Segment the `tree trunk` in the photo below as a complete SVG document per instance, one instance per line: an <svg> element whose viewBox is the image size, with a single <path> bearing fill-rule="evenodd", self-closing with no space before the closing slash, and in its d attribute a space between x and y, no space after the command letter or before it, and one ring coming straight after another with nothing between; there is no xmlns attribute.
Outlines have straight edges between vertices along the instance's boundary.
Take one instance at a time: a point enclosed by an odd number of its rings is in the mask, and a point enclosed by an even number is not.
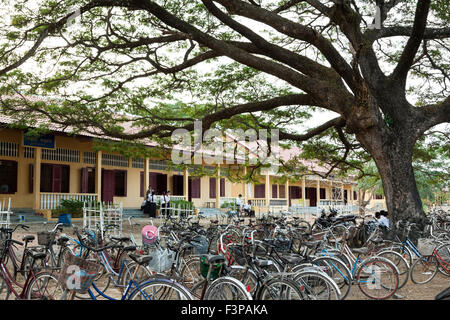
<svg viewBox="0 0 450 320"><path fill-rule="evenodd" d="M389 129L377 126L356 135L358 139L370 153L374 159L380 174L386 200L386 204L389 215L391 228L395 230L397 221L403 220L418 223L423 230L425 215L415 180L412 163L412 157L415 140L414 135L408 131L407 125L397 129Z"/></svg>

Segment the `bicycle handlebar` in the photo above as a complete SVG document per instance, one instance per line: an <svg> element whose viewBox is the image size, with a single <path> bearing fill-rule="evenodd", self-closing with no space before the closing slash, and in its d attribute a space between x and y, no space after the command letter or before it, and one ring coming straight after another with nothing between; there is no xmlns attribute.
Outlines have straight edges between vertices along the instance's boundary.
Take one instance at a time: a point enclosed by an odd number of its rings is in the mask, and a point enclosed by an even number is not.
<svg viewBox="0 0 450 320"><path fill-rule="evenodd" d="M99 252L103 251L107 249L120 247L122 246L115 244L109 245L103 246L105 247L95 248L90 246L85 243L81 235L78 231L78 228L76 227L73 228L75 234L76 234L80 242L80 244L89 250L93 251L94 252Z"/></svg>

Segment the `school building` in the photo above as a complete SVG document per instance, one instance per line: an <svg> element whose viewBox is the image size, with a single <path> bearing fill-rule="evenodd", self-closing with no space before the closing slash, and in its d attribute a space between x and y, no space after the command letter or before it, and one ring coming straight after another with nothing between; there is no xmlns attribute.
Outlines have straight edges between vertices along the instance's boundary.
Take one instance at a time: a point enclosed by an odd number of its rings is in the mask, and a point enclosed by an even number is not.
<svg viewBox="0 0 450 320"><path fill-rule="evenodd" d="M0 199L11 198L12 208L28 209L47 214L59 205L61 199L93 200L107 202L122 203L123 208L140 208L147 186L151 185L159 195L166 190L171 190L171 199L185 199L193 202L196 208L220 208L223 203L231 201L241 193L245 201L251 200L256 209L264 213L272 207L285 208L299 206L312 207L334 205L357 205L356 182L351 179L320 178L316 175L307 175L296 181L279 182L279 173L267 172L259 178L259 183L250 183L234 182L227 178L232 171L240 169L237 163L214 165L203 163L203 169L214 171L214 176L194 177L195 165L180 171L169 166L168 159L128 158L120 154L94 150L95 136L87 134L69 135L61 128L54 126L51 133L36 140L27 139L23 130L10 128L11 118L0 115ZM280 158L286 160L298 153L299 149L294 148L289 150L280 150ZM317 171L328 171L311 161L304 164ZM374 199L370 206L384 206L384 199ZM244 147L252 154L251 147L242 142L240 147ZM149 144L149 148L155 147Z"/></svg>

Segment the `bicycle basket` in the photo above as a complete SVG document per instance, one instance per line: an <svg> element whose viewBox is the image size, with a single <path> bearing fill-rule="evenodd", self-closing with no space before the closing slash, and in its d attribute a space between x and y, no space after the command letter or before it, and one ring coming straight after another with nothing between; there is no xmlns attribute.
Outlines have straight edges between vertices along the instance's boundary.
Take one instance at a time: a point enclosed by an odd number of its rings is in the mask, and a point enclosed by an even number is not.
<svg viewBox="0 0 450 320"><path fill-rule="evenodd" d="M323 232L321 232L312 234L313 239L316 240L324 240L324 238L327 233L327 231Z"/></svg>
<svg viewBox="0 0 450 320"><path fill-rule="evenodd" d="M421 254L425 256L432 255L435 247L435 245L432 239L423 238L419 238L418 241L418 250Z"/></svg>
<svg viewBox="0 0 450 320"><path fill-rule="evenodd" d="M209 280L213 280L217 279L220 275L222 268L222 264L220 263L213 263L212 266ZM206 257L201 257L200 262L200 269L202 276L206 279L209 271L210 265L207 261Z"/></svg>
<svg viewBox="0 0 450 320"><path fill-rule="evenodd" d="M52 233L45 231L41 232L39 232L37 233L38 239L38 244L44 246L48 246L52 244L54 239L54 235Z"/></svg>
<svg viewBox="0 0 450 320"><path fill-rule="evenodd" d="M151 260L148 265L149 269L150 269L156 272L165 272L171 269L173 263L175 259L176 254L175 252L168 249L163 249L158 247L157 247L148 253L152 256L152 260Z"/></svg>
<svg viewBox="0 0 450 320"><path fill-rule="evenodd" d="M194 248L194 254L204 254L208 253L208 248L209 244L208 240L206 236L198 235L200 236L195 236L191 242Z"/></svg>
<svg viewBox="0 0 450 320"><path fill-rule="evenodd" d="M67 256L61 269L61 272L59 278L59 283L62 287L62 288L70 291L74 291L81 294L84 294L88 291L94 280L101 270L102 266L98 263L80 258L71 254Z"/></svg>
<svg viewBox="0 0 450 320"><path fill-rule="evenodd" d="M152 225L146 225L148 226L144 226L141 232L142 238L142 244L145 245L151 245L155 244L159 237L158 228Z"/></svg>
<svg viewBox="0 0 450 320"><path fill-rule="evenodd" d="M242 245L233 245L228 247L231 252L231 255L232 257L238 265L245 265L247 261L247 258Z"/></svg>

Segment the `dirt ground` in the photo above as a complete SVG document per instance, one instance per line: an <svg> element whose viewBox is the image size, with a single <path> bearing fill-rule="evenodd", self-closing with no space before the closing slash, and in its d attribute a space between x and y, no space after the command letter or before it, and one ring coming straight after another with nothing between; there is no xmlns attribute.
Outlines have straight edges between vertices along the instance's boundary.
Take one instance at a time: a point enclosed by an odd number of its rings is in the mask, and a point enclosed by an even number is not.
<svg viewBox="0 0 450 320"><path fill-rule="evenodd" d="M391 297L390 300L433 300L435 296L443 290L450 286L450 278L438 272L431 282L421 285L414 284L410 279L404 287L397 291L397 297ZM32 227L27 231L19 229L14 233L14 239L21 241L23 236L30 234L35 236L36 238L30 245L37 245L37 236L37 232L51 229L54 225L54 223L49 223L47 224L38 224L30 225ZM140 231L143 226L150 224L149 219L137 219L133 222L137 224L130 228L128 221L124 221L122 232L123 236L129 236L131 231L139 243L141 238ZM352 288L347 300L368 300L368 298L362 294L356 284ZM74 235L71 227L65 227L63 233L73 237ZM117 299L120 295L119 290L108 291L108 294L110 294ZM156 219L152 222L157 226L162 222L160 219ZM81 223L75 221L75 225L81 227ZM204 224L209 222L203 220L201 223Z"/></svg>

